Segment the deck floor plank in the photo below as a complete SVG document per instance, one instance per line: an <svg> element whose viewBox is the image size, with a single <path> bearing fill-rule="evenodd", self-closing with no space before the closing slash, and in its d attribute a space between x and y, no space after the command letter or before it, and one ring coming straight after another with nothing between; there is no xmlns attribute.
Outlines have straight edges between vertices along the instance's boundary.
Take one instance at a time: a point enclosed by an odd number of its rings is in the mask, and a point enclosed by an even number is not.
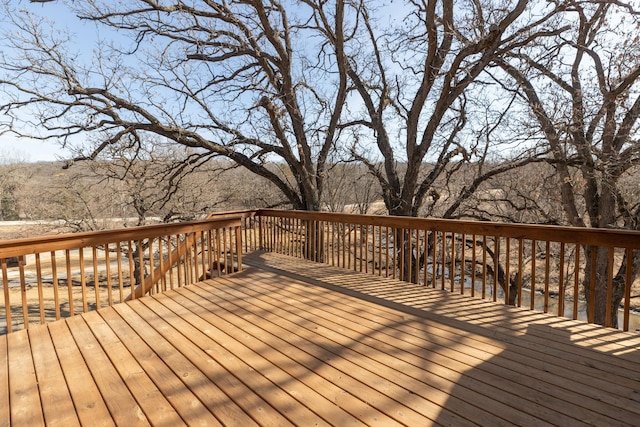
<svg viewBox="0 0 640 427"><path fill-rule="evenodd" d="M341 330L341 334L331 333L330 338L349 350L342 355L348 360L361 361L370 369L374 362L381 366L394 366L397 372L385 373L385 378L395 378L415 393L423 392L432 399L436 393L427 389L434 387L444 392L450 408L454 406L446 393L467 370L496 356L499 351L487 352L482 359L461 354L459 350L469 338L462 335L455 339L439 344L441 331L433 326L418 332L416 326L422 325L422 319L406 315L400 324L396 319L374 318L378 308L373 304L365 309L361 305L348 316L347 300L343 298L342 303L326 300L326 296L315 295L315 307L300 311L302 317L297 323L308 324L315 319L324 318L333 323L324 326L332 330ZM547 409L543 403L554 404L547 396L520 384L520 381L526 381L526 375L511 379L510 371L498 371L498 375L480 370L472 370L472 376L466 375L466 393L459 392L460 400L456 410L474 420L481 418L487 411L504 417L506 424L544 425L549 417L555 417L556 422L575 422L583 414L580 408L569 407L568 416L563 418L557 409ZM275 293L272 303L276 304L279 299L288 300L292 298L293 287L289 284L280 293L265 283L264 293ZM534 417L503 403L508 401L512 405L519 402L521 406L536 400L536 405L529 405ZM373 327L367 328L362 320L361 314L365 312ZM490 397L483 394L487 386L495 387ZM303 289L309 299L314 297L309 293L315 290ZM253 295L248 295L244 298L248 301L257 300ZM401 347L391 344L402 341ZM267 323L280 324L279 320Z"/></svg>
<svg viewBox="0 0 640 427"><path fill-rule="evenodd" d="M37 380L29 343L28 330L22 330L11 334L7 338L7 348L9 372L9 397L11 412L10 416L12 425L35 426L44 424L44 417L41 406Z"/></svg>
<svg viewBox="0 0 640 427"><path fill-rule="evenodd" d="M203 335L196 341L209 344L210 351L216 352L216 358L226 364L232 359L242 361L253 375L242 378L243 381L251 382L251 388L263 391L262 395L273 407L290 408L284 415L295 425L310 425L318 423L329 425L363 425L359 420L330 402L331 412L323 414L319 412L326 408L325 397L301 383L279 366L280 355L270 350L267 344L258 344L258 348L245 346L246 331L235 325L231 325L232 331L221 329L226 326L222 323L213 324L205 320L209 311L207 308L192 307L188 309L174 300L175 293L170 296L164 294L153 301L148 300L144 301L160 316L176 316L180 323L187 322L190 326L182 326L180 329L190 329ZM228 369L238 373L237 368L227 365ZM311 394L315 399L309 398ZM180 298L184 304L184 298Z"/></svg>
<svg viewBox="0 0 640 427"><path fill-rule="evenodd" d="M99 390L116 424L132 426L147 426L151 425L140 406L131 393L88 326L85 322L84 316L77 316L67 322L70 330Z"/></svg>
<svg viewBox="0 0 640 427"><path fill-rule="evenodd" d="M105 401L94 381L91 373L83 358L69 329L67 321L51 322L47 326L62 370L65 377L68 391L72 398L77 415L82 425L93 425L107 427L114 426L115 424L106 405Z"/></svg>
<svg viewBox="0 0 640 427"><path fill-rule="evenodd" d="M537 349L540 345L553 347L559 360L568 351L573 351L576 345L598 351L594 352L578 352L572 360L590 368L598 360L608 362L611 354L616 354L616 365L604 364L601 369L629 379L628 385L640 382L640 369L636 352L640 347L640 334L626 333L540 313L440 291L425 287L372 276L367 279L357 272L339 270L324 265L303 260L292 260L288 257L275 254L261 254L247 259L264 269L291 273L305 280L320 282L420 309L442 322L449 322L454 327L459 327L461 322L469 326L464 329L482 336L490 332L492 337L509 343L517 340L512 338L527 335L527 339L520 343L527 351ZM581 330L593 331L590 336L583 340ZM567 342L567 333L571 333L571 341ZM604 338L593 338L596 334ZM379 292L382 286L385 292Z"/></svg>
<svg viewBox="0 0 640 427"><path fill-rule="evenodd" d="M398 409L394 412L404 415L397 420L415 426L419 420L409 418L409 412L421 412L423 416L432 416L431 423L438 417L442 423L446 420L456 425L464 425L485 415L485 411L464 401L451 405L452 408L457 404L458 414L443 411L442 405L448 398L447 390L455 385L455 381L430 376L428 381L424 381L425 371L424 360L419 355L399 363L401 349L385 347L383 342L378 341L373 345L362 344L382 333L389 325L384 325L349 335L345 333L344 327L358 321L358 318L341 318L337 323L330 320L318 322L312 306L300 302L309 298L306 294L286 294L274 299L269 294L278 292L278 288L284 286L288 289L299 287L300 283L279 281L263 283L266 288L262 293L250 292L265 279L253 275L251 291L241 285L220 287L220 292L231 293L232 298L223 297L217 302L212 291L200 286L199 294L213 303L220 304L233 300L239 307L227 309L237 312L238 308L243 308L242 317L246 318L250 313L273 312L272 316L253 321L255 326L260 325L273 335L287 337L285 344L293 339L302 341L301 347L304 351L321 358L323 368L330 367L337 373L333 376L344 383L346 378L353 377L356 382L344 386L349 390L357 390L362 399L371 402L375 407L393 399ZM278 309L279 301L287 301L287 310ZM297 359L302 360L310 355L302 353ZM500 419L495 419L496 426L500 424ZM376 385L373 390L367 384ZM503 425L512 425L505 420ZM397 336L400 341L405 337ZM189 289L196 291L196 286ZM242 328L247 330L251 325ZM407 373L417 373L412 376ZM258 307L251 306L259 303Z"/></svg>
<svg viewBox="0 0 640 427"><path fill-rule="evenodd" d="M306 278L316 279L367 294L420 308L431 313L444 316L454 315L458 319L473 324L500 328L511 335L521 335L537 331L527 331L532 320L538 325L546 324L553 328L540 330L542 338L547 339L555 337L562 342L566 336L566 329L572 333L572 343L599 349L599 351L620 356L616 359L627 369L632 369L634 375L638 373L637 356L632 353L640 347L640 334L615 331L595 325L551 315L541 315L540 312L506 306L489 301L450 293L427 287L399 282L393 279L369 275L369 280L363 279L362 275L354 271L332 268L326 265L274 254L261 253L257 256L251 253L247 260L256 263L262 268L275 268L280 271L287 271ZM505 322L505 313L509 318L509 322ZM631 363L624 365L628 359ZM403 291L398 292L399 286Z"/></svg>
<svg viewBox="0 0 640 427"><path fill-rule="evenodd" d="M137 325L136 330L144 341L181 379L185 384L189 391L195 394L198 398L216 418L217 422L226 425L231 424L234 420L244 425L251 426L256 422L249 415L230 399L221 388L227 384L231 391L235 385L229 376L220 375L206 355L184 337L173 332L169 326L161 319L151 318L143 319L137 310L145 307L138 303L115 306L115 311L130 325ZM240 386L235 389L238 395L242 395L247 389ZM210 417L205 413L202 419L206 420ZM190 412L194 419L196 413Z"/></svg>
<svg viewBox="0 0 640 427"><path fill-rule="evenodd" d="M7 347L7 335L0 337L0 426L8 426L10 423L10 409L11 409L9 397L9 371Z"/></svg>
<svg viewBox="0 0 640 427"><path fill-rule="evenodd" d="M411 385L411 378L406 375L412 373L418 379L426 373L430 373L429 382L443 390L450 389L457 379L473 366L484 363L491 357L496 357L499 351L485 352L484 359L467 356L461 353L459 349L467 345L465 341L473 338L462 335L457 339L446 341L440 344L442 331L433 325L427 329L417 332L416 326L423 325L421 319L406 315L401 323L397 323L397 319L371 319L377 307L373 305L365 309L360 305L358 310L354 310L351 317L344 317L349 311L344 305L347 300L340 302L327 301L325 296L318 295L316 299L316 309L306 310L309 318L302 322L308 322L316 318L328 317L328 313L336 310L333 328L354 331L340 343L351 350L364 349L359 353L345 355L350 360L359 360L373 348L386 351L377 357L378 362L386 366L397 364L397 373L386 378L402 378L402 383ZM563 422L561 414L562 406L558 405L552 410L544 405L554 405L553 398L548 396L548 385L537 391L519 383L527 381L527 375L514 376L509 370L501 370L491 373L484 370L472 370L470 375L466 375L466 385L469 389L466 396L460 393L465 400L459 409L464 413L472 415L471 405L476 405L495 414L500 414L512 423L525 423L533 425L554 416L557 422ZM516 411L502 403L507 401L511 404L518 403L524 407L528 406L537 419L528 418L520 411ZM566 413L570 418L565 417L564 422L574 422L582 416L583 410L569 406ZM278 299L288 300L292 287L288 285L285 291L274 297L276 303ZM377 325L369 329L363 326L369 322L362 322L361 313ZM487 386L494 387L491 398L482 394ZM568 392L565 388L557 393L558 397L563 397ZM413 386L417 391L426 386L418 383ZM390 343L402 342L401 348ZM264 292L273 290L266 286ZM477 414L471 418L477 419L481 416ZM251 297L246 300L251 301L256 299ZM349 325L348 329L340 325ZM403 327L401 332L397 325ZM537 403L528 405L531 401ZM438 376L443 380L437 381ZM601 422L607 421L604 417Z"/></svg>
<svg viewBox="0 0 640 427"><path fill-rule="evenodd" d="M164 338L177 348L206 375L209 381L221 390L222 394L219 399L219 405L226 409L237 405L252 416L253 422L268 425L293 425L283 414L276 409L279 405L272 406L268 401L280 397L278 392L266 379L253 375L251 367L231 353L226 352L220 345L186 322L182 321L177 315L165 309L162 305L148 299L140 299L130 306L135 309L138 314L149 320L156 331ZM292 403L288 403L281 408L292 408L297 410ZM259 414L259 421L255 418Z"/></svg>
<svg viewBox="0 0 640 427"><path fill-rule="evenodd" d="M428 288L275 254L257 252L243 256L247 267L243 272L214 279L0 337L0 425L226 425L230 426L317 425L583 426L636 426L640 417L640 336Z"/></svg>
<svg viewBox="0 0 640 427"><path fill-rule="evenodd" d="M296 335L293 329L277 328L270 330L270 319L262 317L263 310L242 311L238 306L218 305L219 310L213 310L217 316L242 329L246 333L242 337L242 343L248 347L253 347L254 351L260 351L259 346L269 352L266 356L302 384L306 384L312 392L305 402L311 402L319 408L313 408L319 413L333 409L329 406L321 407L323 400L327 399L347 411L352 415L366 423L380 423L391 426L402 424L375 408L386 399L380 399L383 395L365 383L354 381L347 372L334 369L329 372L328 365L324 359L329 356L328 352L318 348L310 349L315 346L310 340ZM200 301L215 304L213 300L206 298L212 294L203 289L210 287L193 286L180 292L186 298L191 299L191 303L180 302L185 308L194 307ZM424 415L408 410L403 413L402 422L413 426L426 421ZM363 400L347 393L344 389L364 391L370 389L367 399ZM372 377L371 382L376 384L378 390L382 388L382 381ZM296 398L300 400L305 389L297 389ZM229 318L239 314L240 318L236 320ZM318 396L318 390L322 390L322 395ZM259 319L249 322L249 318ZM287 337L286 341L280 337ZM377 400L375 394L379 394Z"/></svg>
<svg viewBox="0 0 640 427"><path fill-rule="evenodd" d="M81 425L75 409L52 341L49 333L49 329L45 326L38 326L29 329L28 333L31 345L31 350L34 362L42 406L46 425L53 426L71 427Z"/></svg>
<svg viewBox="0 0 640 427"><path fill-rule="evenodd" d="M566 368L558 369L559 375L546 375L550 379L556 379L555 384L551 382L541 383L538 378L532 378L530 365L522 362L530 361L535 364L541 364L541 370L546 362L530 356L516 355L516 360L507 359L501 354L507 347L496 340L477 341L476 337L457 329L445 329L440 325L429 322L424 326L419 322L410 327L405 320L392 327L405 334L402 338L403 343L412 343L414 354L421 354L427 361L435 363L439 361L445 371L455 368L455 362L462 364L459 368L459 373L485 359L491 358L490 363L483 364L483 370L472 370L467 379L474 378L481 382L478 391L487 386L495 387L496 393L491 395L496 399L500 398L500 389L504 390L503 401L510 401L522 399L542 405L536 411L539 416L544 415L544 405L551 405L555 408L552 413L557 416L560 410L575 419L583 418L584 408L594 404L585 399L585 395L566 387L570 378L562 378ZM366 322L356 320L365 316L367 321L380 325L397 320L397 312L391 310L386 317L378 318L374 312L376 307L378 315L384 311L380 305L363 310L361 304L352 306L351 313L357 317L343 322L359 329ZM342 316L349 312L348 306L338 304L345 303L345 299L335 295L322 295L317 297L317 308L313 316L322 317L329 313ZM603 397L600 393L590 398L596 399L598 405L602 406L603 413L614 419L623 417L622 421L630 422L630 418L620 413L615 408L635 403L617 399L615 395L603 399L611 401L607 404L600 404ZM389 335L387 340L376 343L377 348L397 341L393 335ZM411 353L412 348L404 348L399 357ZM571 405L559 405L553 400L569 401ZM286 293L280 292L280 298L289 298ZM482 399L473 398L472 402L481 403ZM434 341L438 341L440 346L433 349ZM358 331L361 335L366 336L366 331ZM429 340L425 342L423 336L428 336ZM602 418L599 422L605 422L607 418Z"/></svg>
<svg viewBox="0 0 640 427"><path fill-rule="evenodd" d="M147 372L130 352L111 328L96 311L85 314L84 319L114 367L150 423L154 425L164 425L179 426L186 425L182 419L154 382L150 379Z"/></svg>
<svg viewBox="0 0 640 427"><path fill-rule="evenodd" d="M520 372L520 379L510 379L538 389L546 397L556 398L555 410L561 412L568 408L583 421L603 425L610 423L635 424L640 410L639 382L636 378L640 364L638 335L599 328L607 332L606 337L618 336L614 349L602 344L612 339L598 340L589 347L579 334L575 339L571 329L593 331L592 326L584 328L583 323L514 308L383 278L371 276L367 279L360 274L275 254L253 254L245 258L245 262L279 274L288 274L314 284L322 284L358 293L366 291L364 298L376 302L381 296L392 304L379 304L380 308L388 310L391 318L397 318L397 303L419 309L419 314L427 319L432 318L439 326L453 332L464 330L471 337L460 350L467 353L469 349L484 353L498 342L507 349L491 359L491 363L481 365L484 371L496 364L500 366L492 375L512 377L513 369ZM329 312L342 297L331 294L326 302ZM611 355L622 353L625 357L612 359ZM551 334L551 339L543 339L546 333ZM362 310L363 316L369 316L368 310ZM508 384L509 377L503 383Z"/></svg>
<svg viewBox="0 0 640 427"><path fill-rule="evenodd" d="M187 425L192 425L192 420L196 420L193 425L206 425L211 426L222 425L207 408L181 379L181 376L190 377L193 369L176 372L172 371L168 365L169 361L155 353L135 331L118 314L115 310L102 310L100 314L104 320L119 338L122 343L126 345L127 349L170 403ZM172 345L165 355L169 356L176 353L176 349Z"/></svg>

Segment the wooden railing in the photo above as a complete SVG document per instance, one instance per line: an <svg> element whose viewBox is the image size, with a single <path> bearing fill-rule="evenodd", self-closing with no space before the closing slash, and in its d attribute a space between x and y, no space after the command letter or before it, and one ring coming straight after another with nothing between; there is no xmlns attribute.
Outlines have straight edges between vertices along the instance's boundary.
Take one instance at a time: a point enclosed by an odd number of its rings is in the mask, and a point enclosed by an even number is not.
<svg viewBox="0 0 640 427"><path fill-rule="evenodd" d="M0 333L5 333L54 320L105 307L150 293L156 293L193 283L199 280L240 270L242 266L241 216L228 215L195 222L158 225L105 231L71 234L0 242L0 262L3 290L0 299Z"/></svg>
<svg viewBox="0 0 640 427"><path fill-rule="evenodd" d="M577 319L634 330L640 327L640 319L631 309L633 298L640 306L640 288L636 277L640 268L640 233L629 231L459 221L418 218L268 210L259 210L251 226L258 227L258 247L263 249L375 275L388 277L463 294Z"/></svg>
<svg viewBox="0 0 640 427"><path fill-rule="evenodd" d="M637 279L640 268L640 233L628 231L506 224L399 217L270 210L247 210L213 214L203 221L0 242L0 262L3 290L0 296L0 333L5 333L37 323L43 323L184 285L213 276L227 274L242 268L242 253L262 249L325 263L334 266L432 287L525 308L536 309L556 315L633 330L640 328L640 318L631 308L640 305L640 285Z"/></svg>

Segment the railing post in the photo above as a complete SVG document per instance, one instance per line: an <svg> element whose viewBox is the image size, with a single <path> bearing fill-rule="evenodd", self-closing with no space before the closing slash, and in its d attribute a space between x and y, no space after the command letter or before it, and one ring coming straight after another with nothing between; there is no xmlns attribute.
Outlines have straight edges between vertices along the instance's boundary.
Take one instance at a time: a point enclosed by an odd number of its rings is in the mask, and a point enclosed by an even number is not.
<svg viewBox="0 0 640 427"><path fill-rule="evenodd" d="M235 228L236 234L236 241L237 261L237 271L242 271L242 238L241 227L237 227Z"/></svg>

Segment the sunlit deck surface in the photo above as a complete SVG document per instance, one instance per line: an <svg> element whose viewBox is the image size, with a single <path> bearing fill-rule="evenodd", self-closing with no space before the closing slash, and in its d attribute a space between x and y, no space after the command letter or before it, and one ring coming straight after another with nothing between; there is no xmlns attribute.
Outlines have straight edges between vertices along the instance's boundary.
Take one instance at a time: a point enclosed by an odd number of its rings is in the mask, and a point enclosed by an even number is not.
<svg viewBox="0 0 640 427"><path fill-rule="evenodd" d="M247 255L243 272L93 312L0 338L0 425L175 425L379 425L383 426L468 425L504 426L640 425L640 336L531 312L273 254L255 253Z"/></svg>

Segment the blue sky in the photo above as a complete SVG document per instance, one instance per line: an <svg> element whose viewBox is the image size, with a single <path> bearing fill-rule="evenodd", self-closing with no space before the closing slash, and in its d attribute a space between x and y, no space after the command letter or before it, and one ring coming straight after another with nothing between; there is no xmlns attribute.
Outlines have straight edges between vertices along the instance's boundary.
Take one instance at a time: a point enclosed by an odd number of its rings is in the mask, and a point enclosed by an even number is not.
<svg viewBox="0 0 640 427"><path fill-rule="evenodd" d="M80 52L87 52L91 55L98 37L97 29L94 23L78 20L65 4L73 0L58 0L53 2L39 3L32 3L28 0L19 0L9 3L17 10L22 10L45 20L51 21L55 27L70 31L74 42L71 48ZM35 162L69 158L71 154L63 149L54 141L43 141L20 139L4 134L0 139L0 157L11 158ZM390 21L395 21L405 14L403 3L395 1L388 4L379 11L381 16L387 16ZM114 37L113 33L101 27L102 39L110 39ZM0 15L0 28L5 17Z"/></svg>
<svg viewBox="0 0 640 427"><path fill-rule="evenodd" d="M79 47L86 46L89 50L96 34L94 24L81 22L72 14L62 2L32 3L27 0L20 0L16 3L15 8L24 10L51 20L61 28L67 28L73 33L77 35L76 39ZM19 139L9 135L0 135L0 160L22 160L34 162L56 160L60 158L69 158L69 154L53 141L44 142L35 140ZM5 17L0 16L0 27Z"/></svg>
<svg viewBox="0 0 640 427"><path fill-rule="evenodd" d="M65 0L43 3L32 3L28 0L18 0L11 5L17 10L22 10L29 13L52 21L55 26L60 29L68 29L74 36L74 47L80 52L92 52L94 44L98 38L98 32L94 23L78 20L65 4ZM40 141L20 139L10 135L0 135L0 158L15 159L30 161L51 161L63 158L69 158L71 154L54 141ZM389 16L389 20L395 20L402 13L402 4L396 3L387 6L383 15ZM104 39L114 36L102 27L101 31ZM3 24L4 16L0 16L0 28ZM3 52L9 55L10 52Z"/></svg>

